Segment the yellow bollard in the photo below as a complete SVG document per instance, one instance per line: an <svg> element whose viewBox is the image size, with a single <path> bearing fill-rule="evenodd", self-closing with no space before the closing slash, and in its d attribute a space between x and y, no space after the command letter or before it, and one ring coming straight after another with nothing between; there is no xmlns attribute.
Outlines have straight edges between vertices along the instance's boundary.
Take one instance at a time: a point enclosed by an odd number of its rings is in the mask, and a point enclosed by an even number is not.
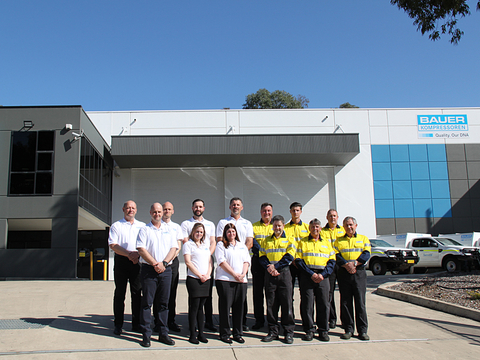
<svg viewBox="0 0 480 360"><path fill-rule="evenodd" d="M108 260L97 260L97 262L103 262L104 266L104 270L103 279L105 281L107 280L108 266Z"/></svg>
<svg viewBox="0 0 480 360"><path fill-rule="evenodd" d="M93 280L93 251L90 251L90 280Z"/></svg>

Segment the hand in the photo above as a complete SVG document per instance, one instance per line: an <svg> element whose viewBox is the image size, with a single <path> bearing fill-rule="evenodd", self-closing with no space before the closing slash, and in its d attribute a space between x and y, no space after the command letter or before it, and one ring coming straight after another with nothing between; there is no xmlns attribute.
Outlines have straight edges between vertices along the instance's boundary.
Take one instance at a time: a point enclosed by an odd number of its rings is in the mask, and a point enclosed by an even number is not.
<svg viewBox="0 0 480 360"><path fill-rule="evenodd" d="M234 277L237 282L243 282L244 276L243 274L238 274L237 272Z"/></svg>
<svg viewBox="0 0 480 360"><path fill-rule="evenodd" d="M161 272L162 274L165 270L165 267L164 267L162 262L160 262L154 265L154 267L155 271L160 274Z"/></svg>
<svg viewBox="0 0 480 360"><path fill-rule="evenodd" d="M200 277L199 277L201 282L203 283L207 281L209 278L207 275L200 275Z"/></svg>
<svg viewBox="0 0 480 360"><path fill-rule="evenodd" d="M324 280L324 277L320 274L314 273L311 278L312 280L313 281L318 284L319 283Z"/></svg>
<svg viewBox="0 0 480 360"><path fill-rule="evenodd" d="M133 264L137 264L140 256L139 257L139 253L137 251L133 251L129 253L128 258L129 260L133 262Z"/></svg>

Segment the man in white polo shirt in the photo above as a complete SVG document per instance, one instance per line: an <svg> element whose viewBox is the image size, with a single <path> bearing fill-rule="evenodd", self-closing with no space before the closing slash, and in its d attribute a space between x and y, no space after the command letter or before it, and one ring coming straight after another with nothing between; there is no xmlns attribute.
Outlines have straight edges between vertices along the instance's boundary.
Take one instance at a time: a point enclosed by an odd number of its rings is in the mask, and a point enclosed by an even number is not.
<svg viewBox="0 0 480 360"><path fill-rule="evenodd" d="M215 229L214 223L204 218L203 214L205 210L205 202L201 199L195 199L192 203L192 208L193 216L189 219L182 222L181 226L183 234L183 243L188 241L191 232L195 223L202 223L204 226L206 234L206 239L208 239L210 243L210 253L213 255L216 246ZM213 331L217 331L217 329L213 323L213 314L212 295L214 270L211 273L211 277L209 295L205 303L204 309L205 317L205 328ZM215 261L212 255L212 264Z"/></svg>
<svg viewBox="0 0 480 360"><path fill-rule="evenodd" d="M170 264L174 257L178 248L177 241L168 233L168 229L161 222L163 211L163 206L159 203L154 203L150 208L151 222L140 229L137 239L137 249L140 256L141 268L141 278L143 294L141 305L141 326L143 335L143 339L139 344L144 347L150 347L150 340L152 332L151 325L151 308L153 304L157 290L161 296L157 297L159 307L158 310L158 316L160 325L159 332L159 341L168 345L175 345L175 341L168 336L168 304L172 275Z"/></svg>
<svg viewBox="0 0 480 360"><path fill-rule="evenodd" d="M136 202L129 200L124 203L122 210L124 214L124 218L111 225L108 242L111 249L115 252L114 271L115 290L114 295L114 334L119 336L122 332L124 319L125 295L126 295L127 283L130 283L132 317L132 331L139 332L141 295L140 268L138 261L139 255L136 249L136 241L138 233L141 227L145 226L145 223L134 219L137 212Z"/></svg>
<svg viewBox="0 0 480 360"><path fill-rule="evenodd" d="M230 200L229 210L230 208L231 215L228 217L219 221L217 225L217 229L216 234L217 238L217 242L222 240L224 228L227 223L232 223L235 225L236 229L240 242L246 245L249 250L252 248L254 235L252 223L248 220L241 217L241 212L243 209L243 201L239 197L235 197ZM243 326L243 331L250 331L246 323L246 317L248 309L247 304L245 300Z"/></svg>

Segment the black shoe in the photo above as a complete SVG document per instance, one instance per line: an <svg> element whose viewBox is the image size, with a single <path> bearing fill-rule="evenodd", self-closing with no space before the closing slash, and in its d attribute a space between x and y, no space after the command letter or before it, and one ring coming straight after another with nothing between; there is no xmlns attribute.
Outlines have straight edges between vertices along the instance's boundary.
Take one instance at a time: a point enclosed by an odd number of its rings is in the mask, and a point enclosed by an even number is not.
<svg viewBox="0 0 480 360"><path fill-rule="evenodd" d="M329 324L329 329L332 330L336 328L336 321L330 321Z"/></svg>
<svg viewBox="0 0 480 360"><path fill-rule="evenodd" d="M243 325L243 331L245 332L249 332L250 330L250 329L247 325Z"/></svg>
<svg viewBox="0 0 480 360"><path fill-rule="evenodd" d="M274 340L278 340L279 338L278 334L268 333L268 334L260 340L263 342L270 342Z"/></svg>
<svg viewBox="0 0 480 360"><path fill-rule="evenodd" d="M233 337L234 338L232 339L238 343L242 344L246 342L245 341L242 336L238 335L237 335Z"/></svg>
<svg viewBox="0 0 480 360"><path fill-rule="evenodd" d="M214 323L205 322L205 326L204 324L205 329L207 329L213 332L216 332L217 330L216 326L214 325L212 324Z"/></svg>
<svg viewBox="0 0 480 360"><path fill-rule="evenodd" d="M350 332L346 332L340 336L341 339L348 340L352 337L352 333Z"/></svg>
<svg viewBox="0 0 480 360"><path fill-rule="evenodd" d="M113 333L116 335L121 335L122 331L122 328L120 327L115 326Z"/></svg>
<svg viewBox="0 0 480 360"><path fill-rule="evenodd" d="M360 334L359 334L358 338L361 340L366 341L370 340L370 337L366 334L368 333L362 333Z"/></svg>
<svg viewBox="0 0 480 360"><path fill-rule="evenodd" d="M193 344L199 344L199 340L194 336L193 337L191 336L188 341Z"/></svg>
<svg viewBox="0 0 480 360"><path fill-rule="evenodd" d="M307 332L302 338L303 341L312 341L314 336L314 334L311 330L310 332Z"/></svg>
<svg viewBox="0 0 480 360"><path fill-rule="evenodd" d="M150 338L148 338L144 336L142 341L140 343L141 346L144 347L150 347L151 345Z"/></svg>
<svg viewBox="0 0 480 360"><path fill-rule="evenodd" d="M292 344L294 342L293 338L293 334L287 334L285 337L284 342L287 344Z"/></svg>
<svg viewBox="0 0 480 360"><path fill-rule="evenodd" d="M131 331L132 332L138 333L142 333L141 327L138 325L134 326L132 326Z"/></svg>
<svg viewBox="0 0 480 360"><path fill-rule="evenodd" d="M168 326L169 330L176 332L181 332L181 328L177 323L173 322L171 323L169 323Z"/></svg>
<svg viewBox="0 0 480 360"><path fill-rule="evenodd" d="M203 343L208 343L208 339L204 336L206 335L198 335L198 340Z"/></svg>
<svg viewBox="0 0 480 360"><path fill-rule="evenodd" d="M258 330L261 329L264 325L263 323L257 322L252 326L253 331L254 330Z"/></svg>
<svg viewBox="0 0 480 360"><path fill-rule="evenodd" d="M175 341L172 339L167 335L163 336L159 336L159 337L158 341L164 344L169 345L175 345Z"/></svg>
<svg viewBox="0 0 480 360"><path fill-rule="evenodd" d="M324 331L323 331L321 332L320 332L318 337L320 341L322 341L326 342L330 341L330 337L328 336L328 332Z"/></svg>
<svg viewBox="0 0 480 360"><path fill-rule="evenodd" d="M232 339L228 336L230 335L222 335L220 338L220 340L228 344L232 344Z"/></svg>

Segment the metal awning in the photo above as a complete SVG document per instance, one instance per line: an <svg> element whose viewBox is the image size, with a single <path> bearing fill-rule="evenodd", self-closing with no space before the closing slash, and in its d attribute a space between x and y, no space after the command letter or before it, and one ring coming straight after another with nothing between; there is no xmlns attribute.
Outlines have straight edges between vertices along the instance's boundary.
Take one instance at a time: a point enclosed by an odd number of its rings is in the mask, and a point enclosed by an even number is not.
<svg viewBox="0 0 480 360"><path fill-rule="evenodd" d="M299 134L235 135L137 136L112 136L112 156L120 168L205 167L290 166L343 166L359 153L359 134Z"/></svg>

